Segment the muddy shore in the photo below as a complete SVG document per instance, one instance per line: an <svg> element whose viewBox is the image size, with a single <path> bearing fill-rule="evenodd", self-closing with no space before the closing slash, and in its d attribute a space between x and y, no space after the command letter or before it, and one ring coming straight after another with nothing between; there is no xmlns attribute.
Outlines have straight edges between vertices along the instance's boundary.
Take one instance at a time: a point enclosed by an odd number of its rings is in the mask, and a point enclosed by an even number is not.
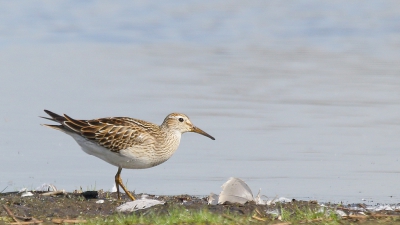
<svg viewBox="0 0 400 225"><path fill-rule="evenodd" d="M131 200L123 193L122 200L117 200L116 193L112 193L100 191L90 191L92 192L74 193L63 193L55 195L42 195L47 192L32 192L33 196L22 197L21 193L15 192L4 193L0 194L0 224L11 224L16 219L22 222L29 222L33 223L41 221L46 224L55 224L65 222L83 222L89 219L98 218L104 218L118 213L115 209L122 204ZM148 195L148 199L155 199L166 202L164 204L133 212L135 214L142 214L150 211L160 213L166 213L170 207L184 207L189 210L200 210L206 208L211 212L221 214L231 214L247 216L253 216L255 220L260 222L279 223L279 213L283 208L287 211L295 211L302 208L308 208L313 210L317 210L323 207L329 210L334 210L342 214L343 221L349 221L362 223L368 221L390 217L392 222L400 220L400 210L392 210L368 211L364 205L337 205L321 204L316 201L298 201L294 199L290 202L265 205L258 205L253 202L249 202L245 204L237 204L209 205L207 197L198 197L186 195L170 196L162 196ZM140 198L141 194L135 196Z"/></svg>

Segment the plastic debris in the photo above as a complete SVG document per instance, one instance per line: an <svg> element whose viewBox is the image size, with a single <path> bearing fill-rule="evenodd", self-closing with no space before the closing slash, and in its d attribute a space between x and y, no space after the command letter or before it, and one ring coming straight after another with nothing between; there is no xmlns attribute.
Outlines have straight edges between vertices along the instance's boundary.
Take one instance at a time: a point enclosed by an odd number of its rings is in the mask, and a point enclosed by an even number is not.
<svg viewBox="0 0 400 225"><path fill-rule="evenodd" d="M23 192L21 195L21 197L26 197L33 196L33 193L31 192Z"/></svg>
<svg viewBox="0 0 400 225"><path fill-rule="evenodd" d="M260 188L256 197L254 198L251 190L247 184L242 180L238 178L232 177L221 186L222 190L219 196L211 192L208 198L208 204L211 205L231 203L236 203L243 204L247 202L254 201L258 205L271 205L277 203L277 202L284 203L292 202L292 200L287 198L282 197L278 198L274 198L273 200L268 200L266 196L261 194L261 188Z"/></svg>
<svg viewBox="0 0 400 225"><path fill-rule="evenodd" d="M54 185L45 183L43 183L43 184L35 189L37 191L57 191L57 189Z"/></svg>
<svg viewBox="0 0 400 225"><path fill-rule="evenodd" d="M281 213L278 209L274 209L272 210L268 210L267 209L266 214L271 215L276 218L281 215Z"/></svg>
<svg viewBox="0 0 400 225"><path fill-rule="evenodd" d="M115 184L114 185L111 189L110 192L113 193L117 192L117 188Z"/></svg>
<svg viewBox="0 0 400 225"><path fill-rule="evenodd" d="M139 210L144 209L157 205L163 204L166 202L153 199L149 199L143 198L142 199L129 202L126 202L126 203L119 206L116 210L119 212L133 212Z"/></svg>
<svg viewBox="0 0 400 225"><path fill-rule="evenodd" d="M104 200L101 199L101 200L96 201L97 204L101 204L104 203Z"/></svg>
<svg viewBox="0 0 400 225"><path fill-rule="evenodd" d="M219 197L218 204L223 204L227 202L243 204L249 201L253 201L254 200L253 195L251 190L245 182L239 178L231 177L227 182L222 185L222 190Z"/></svg>
<svg viewBox="0 0 400 225"><path fill-rule="evenodd" d="M209 197L208 198L208 204L211 205L216 205L218 204L218 200L219 196L213 193L210 193Z"/></svg>
<svg viewBox="0 0 400 225"><path fill-rule="evenodd" d="M142 194L141 197L141 199L146 199L150 196L146 194Z"/></svg>
<svg viewBox="0 0 400 225"><path fill-rule="evenodd" d="M280 198L275 198L275 199L267 201L266 205L267 204L268 205L272 205L278 203L276 202L283 203L288 203L292 201L293 200L283 197L278 197Z"/></svg>
<svg viewBox="0 0 400 225"><path fill-rule="evenodd" d="M375 207L375 211L383 211L381 210L386 211L393 211L396 209L393 209L393 207L389 205L380 205Z"/></svg>
<svg viewBox="0 0 400 225"><path fill-rule="evenodd" d="M257 205L265 205L267 204L266 201L264 201L261 197L260 192L261 194L261 188L260 188L258 193L256 197L255 196L254 200Z"/></svg>
<svg viewBox="0 0 400 225"><path fill-rule="evenodd" d="M341 217L349 216L346 214L348 213L346 213L342 210L336 210L335 213Z"/></svg>
<svg viewBox="0 0 400 225"><path fill-rule="evenodd" d="M23 188L21 189L20 189L18 193L21 193L21 197L26 197L33 196L33 193L28 191L28 189L27 188Z"/></svg>
<svg viewBox="0 0 400 225"><path fill-rule="evenodd" d="M23 188L21 189L20 189L18 193L27 192L27 188Z"/></svg>

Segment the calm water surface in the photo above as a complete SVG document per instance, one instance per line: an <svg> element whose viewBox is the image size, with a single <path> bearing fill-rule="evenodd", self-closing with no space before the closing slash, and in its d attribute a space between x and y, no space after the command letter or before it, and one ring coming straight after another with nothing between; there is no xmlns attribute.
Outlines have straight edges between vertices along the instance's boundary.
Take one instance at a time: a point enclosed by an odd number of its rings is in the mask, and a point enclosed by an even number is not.
<svg viewBox="0 0 400 225"><path fill-rule="evenodd" d="M154 168L143 170L123 170L122 177L132 191L163 195L182 194L207 195L211 192L218 193L222 184L230 177L239 177L246 181L255 193L261 188L263 194L271 198L278 197L337 202L396 203L400 201L400 163L400 53L399 4L394 1L364 1L325 3L317 1L254 1L247 3L240 1L203 1L159 3L118 1L114 3L37 1L18 4L13 2L3 3L0 15L0 136L0 190L14 191L24 187L35 188L44 183L52 183L60 189L112 189L117 168L82 152L73 139L64 134L38 125L47 122L37 116L45 116L43 108L79 119L87 119L110 116L128 116L158 123L170 112L180 112L188 114L194 124L214 136L215 141L193 133L184 134L179 149L169 161Z"/></svg>

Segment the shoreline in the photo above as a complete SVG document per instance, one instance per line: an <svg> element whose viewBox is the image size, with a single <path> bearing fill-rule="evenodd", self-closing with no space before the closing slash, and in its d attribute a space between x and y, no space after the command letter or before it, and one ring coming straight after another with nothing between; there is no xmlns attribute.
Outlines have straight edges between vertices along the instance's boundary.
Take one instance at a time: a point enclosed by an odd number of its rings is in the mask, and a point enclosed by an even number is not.
<svg viewBox="0 0 400 225"><path fill-rule="evenodd" d="M362 221L382 219L400 220L400 208L388 206L374 209L364 204L349 204L345 205L324 203L320 203L316 201L300 201L293 199L289 202L283 202L277 201L262 205L257 204L253 201L242 204L237 203L233 204L229 203L212 205L208 204L208 197L200 197L187 195L162 196L142 194L135 194L138 200L145 195L147 199L153 199L165 202L164 204L158 205L128 213L117 212L116 208L124 203L132 201L122 192L122 200L116 200L116 193L104 192L100 190L98 191L90 191L79 193L75 193L59 191L55 192L32 191L28 196L22 197L23 193L14 192L0 193L0 205L2 205L4 210L0 210L0 224L12 224L12 214L18 219L28 222L41 221L46 224L57 224L57 221L77 223L85 223L89 220L106 220L111 217L121 215L126 216L133 215L140 216L151 213L162 215L178 208L183 208L187 211L194 211L198 212L202 210L224 217L231 215L240 219L255 220L252 222L262 222L268 221L272 223L276 223L284 221L281 217L287 214L283 212L292 212L287 215L295 214L303 210L318 213L322 211L326 214L328 213L337 217L341 221L353 220ZM326 219L333 220L330 217Z"/></svg>

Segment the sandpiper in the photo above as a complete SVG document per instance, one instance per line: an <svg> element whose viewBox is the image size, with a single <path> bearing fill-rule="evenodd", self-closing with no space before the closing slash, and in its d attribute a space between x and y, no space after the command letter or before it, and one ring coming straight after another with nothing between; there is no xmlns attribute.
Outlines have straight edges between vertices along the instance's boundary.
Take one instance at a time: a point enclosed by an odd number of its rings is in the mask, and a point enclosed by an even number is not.
<svg viewBox="0 0 400 225"><path fill-rule="evenodd" d="M215 138L198 128L194 126L186 115L179 113L171 113L166 117L161 125L157 125L146 121L125 117L111 117L88 120L77 120L65 115L62 116L47 110L43 110L52 118L42 117L49 120L60 123L60 125L53 125L43 124L43 125L63 132L73 137L77 143L81 146L82 150L88 154L93 155L119 168L115 177L115 181L117 189L118 199L120 199L119 185L131 199L136 200L124 185L120 176L122 168L135 169L143 169L156 166L168 160L178 148L182 133L189 132L195 132L203 135L215 140Z"/></svg>

